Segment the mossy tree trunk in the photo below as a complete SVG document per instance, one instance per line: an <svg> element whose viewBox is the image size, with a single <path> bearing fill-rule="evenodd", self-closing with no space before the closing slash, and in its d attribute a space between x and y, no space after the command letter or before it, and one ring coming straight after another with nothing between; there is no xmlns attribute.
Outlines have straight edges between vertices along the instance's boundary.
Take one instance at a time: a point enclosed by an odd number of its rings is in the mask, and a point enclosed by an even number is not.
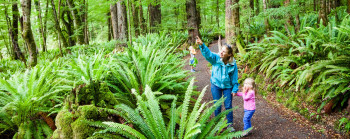
<svg viewBox="0 0 350 139"><path fill-rule="evenodd" d="M27 47L28 45L29 59L29 65L30 67L34 67L37 63L37 55L36 46L33 34L31 27L31 22L30 18L31 12L31 0L21 0L22 14L23 12L22 23L22 34L24 40L25 40Z"/></svg>

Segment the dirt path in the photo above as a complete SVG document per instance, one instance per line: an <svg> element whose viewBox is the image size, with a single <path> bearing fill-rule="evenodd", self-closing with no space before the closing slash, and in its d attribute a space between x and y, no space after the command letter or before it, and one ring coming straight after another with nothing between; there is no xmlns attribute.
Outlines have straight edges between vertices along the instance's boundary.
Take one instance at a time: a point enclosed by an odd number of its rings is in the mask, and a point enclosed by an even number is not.
<svg viewBox="0 0 350 139"><path fill-rule="evenodd" d="M293 121L293 118L288 116L288 114L283 114L279 108L275 106L270 106L261 96L257 94L256 103L256 111L252 119L252 125L255 128L252 130L252 134L244 138L271 138L275 139L282 138L302 138L300 139L309 138L332 138L313 130L310 126L306 127ZM196 81L195 85L199 87L196 89L201 91L206 85L209 85L203 100L204 102L208 102L212 100L212 96L210 90L210 76L211 74L209 70L208 63L202 55L198 49L196 57L198 61L197 67L195 68L196 72L192 75L196 77ZM234 119L233 117L234 125L235 130L243 130L243 123L242 121L244 112L243 109L243 101L241 97L233 97L233 107L238 106L238 109L234 110ZM209 49L213 52L218 52L217 43L215 42L209 45ZM185 68L188 70L191 68L187 65ZM184 59L188 60L189 56Z"/></svg>

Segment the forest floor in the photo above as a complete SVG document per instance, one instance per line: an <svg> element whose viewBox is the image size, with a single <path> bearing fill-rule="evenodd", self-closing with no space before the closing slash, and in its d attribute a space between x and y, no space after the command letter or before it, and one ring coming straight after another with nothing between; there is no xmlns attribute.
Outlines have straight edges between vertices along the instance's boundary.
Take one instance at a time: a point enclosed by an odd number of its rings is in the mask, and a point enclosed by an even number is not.
<svg viewBox="0 0 350 139"><path fill-rule="evenodd" d="M320 130L316 125L309 121L299 114L290 110L281 104L276 101L273 96L269 96L265 99L260 95L256 93L256 111L252 118L252 126L254 127L250 135L243 138L274 138L272 139L281 138L324 138L346 138L341 135L336 133L332 130L328 128ZM210 90L210 79L211 73L207 62L198 49L197 51L196 58L198 59L198 63L195 69L197 71L192 75L195 76L195 83L198 91L202 91L203 88L208 85L208 88L202 102L208 102L213 100ZM233 97L233 107L238 106L238 109L233 110L234 118L233 116L234 127L236 131L243 130L243 118L244 112L243 105L243 101L241 97ZM217 41L212 42L214 43L209 44L209 49L213 52L218 52ZM190 70L189 64L186 64L185 69ZM188 63L189 55L184 58Z"/></svg>

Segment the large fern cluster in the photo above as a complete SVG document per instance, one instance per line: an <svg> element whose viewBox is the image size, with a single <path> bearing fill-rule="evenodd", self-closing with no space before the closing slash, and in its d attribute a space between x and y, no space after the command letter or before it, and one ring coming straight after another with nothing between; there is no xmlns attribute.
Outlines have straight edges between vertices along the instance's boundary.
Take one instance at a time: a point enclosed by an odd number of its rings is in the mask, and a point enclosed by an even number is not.
<svg viewBox="0 0 350 139"><path fill-rule="evenodd" d="M250 65L254 65L252 68L266 75L266 78L279 83L275 87L283 89L286 88L292 88L297 91L301 91L305 93L309 102L323 103L321 107L331 99L336 98L345 97L339 100L339 104L343 105L345 100L349 99L349 95L345 95L350 91L349 83L350 65L349 61L350 53L350 39L349 35L350 29L350 16L346 16L338 25L334 17L327 26L320 25L319 27L304 27L300 32L287 35L278 31L272 31L271 37L267 37L260 43L255 43L250 46L250 51L244 56L244 60ZM304 21L310 19L306 18L303 18L302 25L309 25Z"/></svg>
<svg viewBox="0 0 350 139"><path fill-rule="evenodd" d="M64 91L71 89L70 86L64 85L64 79L57 76L57 70L51 65L49 65L44 67L40 66L36 66L30 70L26 70L24 73L18 72L11 76L8 80L0 79L0 109L2 113L0 117L6 123L2 123L0 127L3 131L8 130L12 130L17 131L16 136L18 138L36 138L43 135L48 136L52 133L52 130L48 128L48 125L42 121L39 113L47 113L51 112L56 104L62 103L61 99L57 94Z"/></svg>
<svg viewBox="0 0 350 139"><path fill-rule="evenodd" d="M206 90L206 86L202 91L194 105L193 109L189 111L190 100L192 93L194 80L193 79L188 87L183 101L181 106L176 106L177 97L173 95L165 95L159 92L153 92L149 86L146 86L144 93L140 94L135 90L131 91L137 97L137 108L135 109L123 104L116 105L115 109L107 109L108 112L121 116L133 125L132 127L123 124L112 122L88 122L93 126L102 128L102 130L95 133L95 134L110 133L116 133L124 136L128 138L139 138L143 139L150 138L162 138L166 139L173 138L185 139L192 138L227 138L240 137L242 132L235 132L231 133L227 130L223 129L228 125L225 116L230 110L225 111L213 119L210 119L210 116L217 107L222 103L224 99L220 99L217 103L211 106L207 105L210 103L201 102ZM172 101L170 112L171 117L167 122L164 118L164 113L162 113L159 101L162 99L168 99Z"/></svg>

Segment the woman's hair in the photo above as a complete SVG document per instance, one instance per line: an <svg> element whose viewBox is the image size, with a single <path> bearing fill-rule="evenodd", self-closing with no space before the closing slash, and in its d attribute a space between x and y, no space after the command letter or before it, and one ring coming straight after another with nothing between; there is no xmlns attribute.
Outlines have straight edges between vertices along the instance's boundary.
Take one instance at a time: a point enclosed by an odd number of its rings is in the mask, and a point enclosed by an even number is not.
<svg viewBox="0 0 350 139"><path fill-rule="evenodd" d="M233 51L232 46L226 43L225 42L224 47L225 45L228 51L228 54L231 54L231 56L228 61L230 63L232 63L234 59L233 55Z"/></svg>
<svg viewBox="0 0 350 139"><path fill-rule="evenodd" d="M251 89L255 90L255 82L253 78L246 78L244 81L244 86L250 87Z"/></svg>

